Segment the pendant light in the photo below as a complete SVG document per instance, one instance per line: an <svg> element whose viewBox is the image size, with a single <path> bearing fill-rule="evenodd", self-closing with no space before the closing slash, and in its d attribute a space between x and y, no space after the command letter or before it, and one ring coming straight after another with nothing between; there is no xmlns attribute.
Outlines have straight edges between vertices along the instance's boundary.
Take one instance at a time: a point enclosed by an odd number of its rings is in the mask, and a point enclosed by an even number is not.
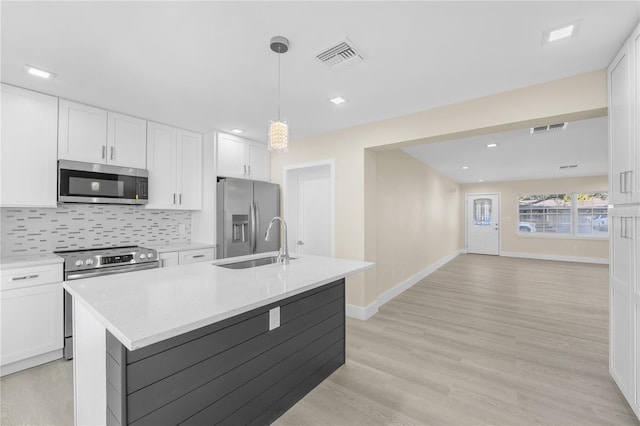
<svg viewBox="0 0 640 426"><path fill-rule="evenodd" d="M280 55L287 52L289 47L289 42L285 37L279 36L274 36L270 42L270 49L278 54L278 119L270 121L268 138L269 140L269 150L275 152L286 152L288 148L288 123L280 117Z"/></svg>

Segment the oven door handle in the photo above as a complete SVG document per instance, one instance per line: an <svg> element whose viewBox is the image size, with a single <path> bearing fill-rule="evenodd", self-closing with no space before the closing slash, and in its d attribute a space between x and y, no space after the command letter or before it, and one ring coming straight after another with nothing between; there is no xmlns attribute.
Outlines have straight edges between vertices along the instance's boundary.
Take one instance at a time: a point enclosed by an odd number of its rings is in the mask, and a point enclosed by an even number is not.
<svg viewBox="0 0 640 426"><path fill-rule="evenodd" d="M150 262L138 264L133 264L120 267L106 268L100 270L84 271L79 272L75 273L69 273L65 275L65 280L68 281L85 278L117 274L121 273L138 271L139 270L154 269L159 267L159 262L155 261L154 262Z"/></svg>

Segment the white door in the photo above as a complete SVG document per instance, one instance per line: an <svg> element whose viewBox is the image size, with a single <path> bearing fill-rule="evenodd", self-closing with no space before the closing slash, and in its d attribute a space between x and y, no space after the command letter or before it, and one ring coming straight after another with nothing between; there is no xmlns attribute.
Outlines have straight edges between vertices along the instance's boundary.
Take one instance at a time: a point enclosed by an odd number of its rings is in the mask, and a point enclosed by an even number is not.
<svg viewBox="0 0 640 426"><path fill-rule="evenodd" d="M333 162L319 165L312 165L299 168L286 170L285 199L285 218L288 223L289 231L288 240L290 251L302 254L325 256L334 256L334 191Z"/></svg>
<svg viewBox="0 0 640 426"><path fill-rule="evenodd" d="M467 194L466 200L467 240L467 253L495 255L499 255L500 229L500 198L499 194Z"/></svg>

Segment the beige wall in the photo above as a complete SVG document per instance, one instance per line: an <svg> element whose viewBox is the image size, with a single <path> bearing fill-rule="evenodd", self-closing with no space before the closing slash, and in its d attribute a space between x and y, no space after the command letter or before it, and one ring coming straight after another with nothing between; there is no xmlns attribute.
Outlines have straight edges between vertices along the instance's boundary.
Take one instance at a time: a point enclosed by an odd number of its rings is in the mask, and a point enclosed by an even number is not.
<svg viewBox="0 0 640 426"><path fill-rule="evenodd" d="M271 177L273 182L282 184L284 166L335 158L336 170L336 256L363 260L375 242L369 241L373 236L371 230L365 231L367 220L365 212L375 208L374 192L365 186L365 161L368 169L372 161L366 161L365 148L386 149L399 146L494 132L545 124L553 118L554 122L588 118L605 115L607 106L606 71L602 70L565 79L463 102L392 119L377 122L301 140L295 140L295 123L290 123L293 139L290 144L288 153L271 155ZM363 307L375 302L377 295L377 283L367 282L364 273L347 279L347 303ZM367 181L376 173L366 170Z"/></svg>
<svg viewBox="0 0 640 426"><path fill-rule="evenodd" d="M522 194L567 193L575 192L608 191L608 176L602 176L591 177L502 182L490 183L466 184L462 186L462 193L501 193L501 252L524 253L536 255L551 255L569 257L608 259L609 251L608 240L594 239L527 236L518 236L518 196Z"/></svg>
<svg viewBox="0 0 640 426"><path fill-rule="evenodd" d="M461 248L462 220L462 199L460 185L400 150L391 150L377 152L377 192L376 196L377 250L376 272L377 294L381 294L403 281L420 272Z"/></svg>

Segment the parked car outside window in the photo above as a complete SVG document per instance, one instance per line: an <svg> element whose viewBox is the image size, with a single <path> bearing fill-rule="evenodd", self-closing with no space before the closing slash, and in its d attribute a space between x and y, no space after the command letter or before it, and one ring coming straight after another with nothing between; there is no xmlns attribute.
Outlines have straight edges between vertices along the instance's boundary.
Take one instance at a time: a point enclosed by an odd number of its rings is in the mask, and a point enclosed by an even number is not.
<svg viewBox="0 0 640 426"><path fill-rule="evenodd" d="M593 219L592 224L594 229L604 231L608 231L608 215L601 215Z"/></svg>
<svg viewBox="0 0 640 426"><path fill-rule="evenodd" d="M532 232L536 232L536 227L534 223L528 222L520 222L519 225L519 232L523 232L527 233Z"/></svg>

